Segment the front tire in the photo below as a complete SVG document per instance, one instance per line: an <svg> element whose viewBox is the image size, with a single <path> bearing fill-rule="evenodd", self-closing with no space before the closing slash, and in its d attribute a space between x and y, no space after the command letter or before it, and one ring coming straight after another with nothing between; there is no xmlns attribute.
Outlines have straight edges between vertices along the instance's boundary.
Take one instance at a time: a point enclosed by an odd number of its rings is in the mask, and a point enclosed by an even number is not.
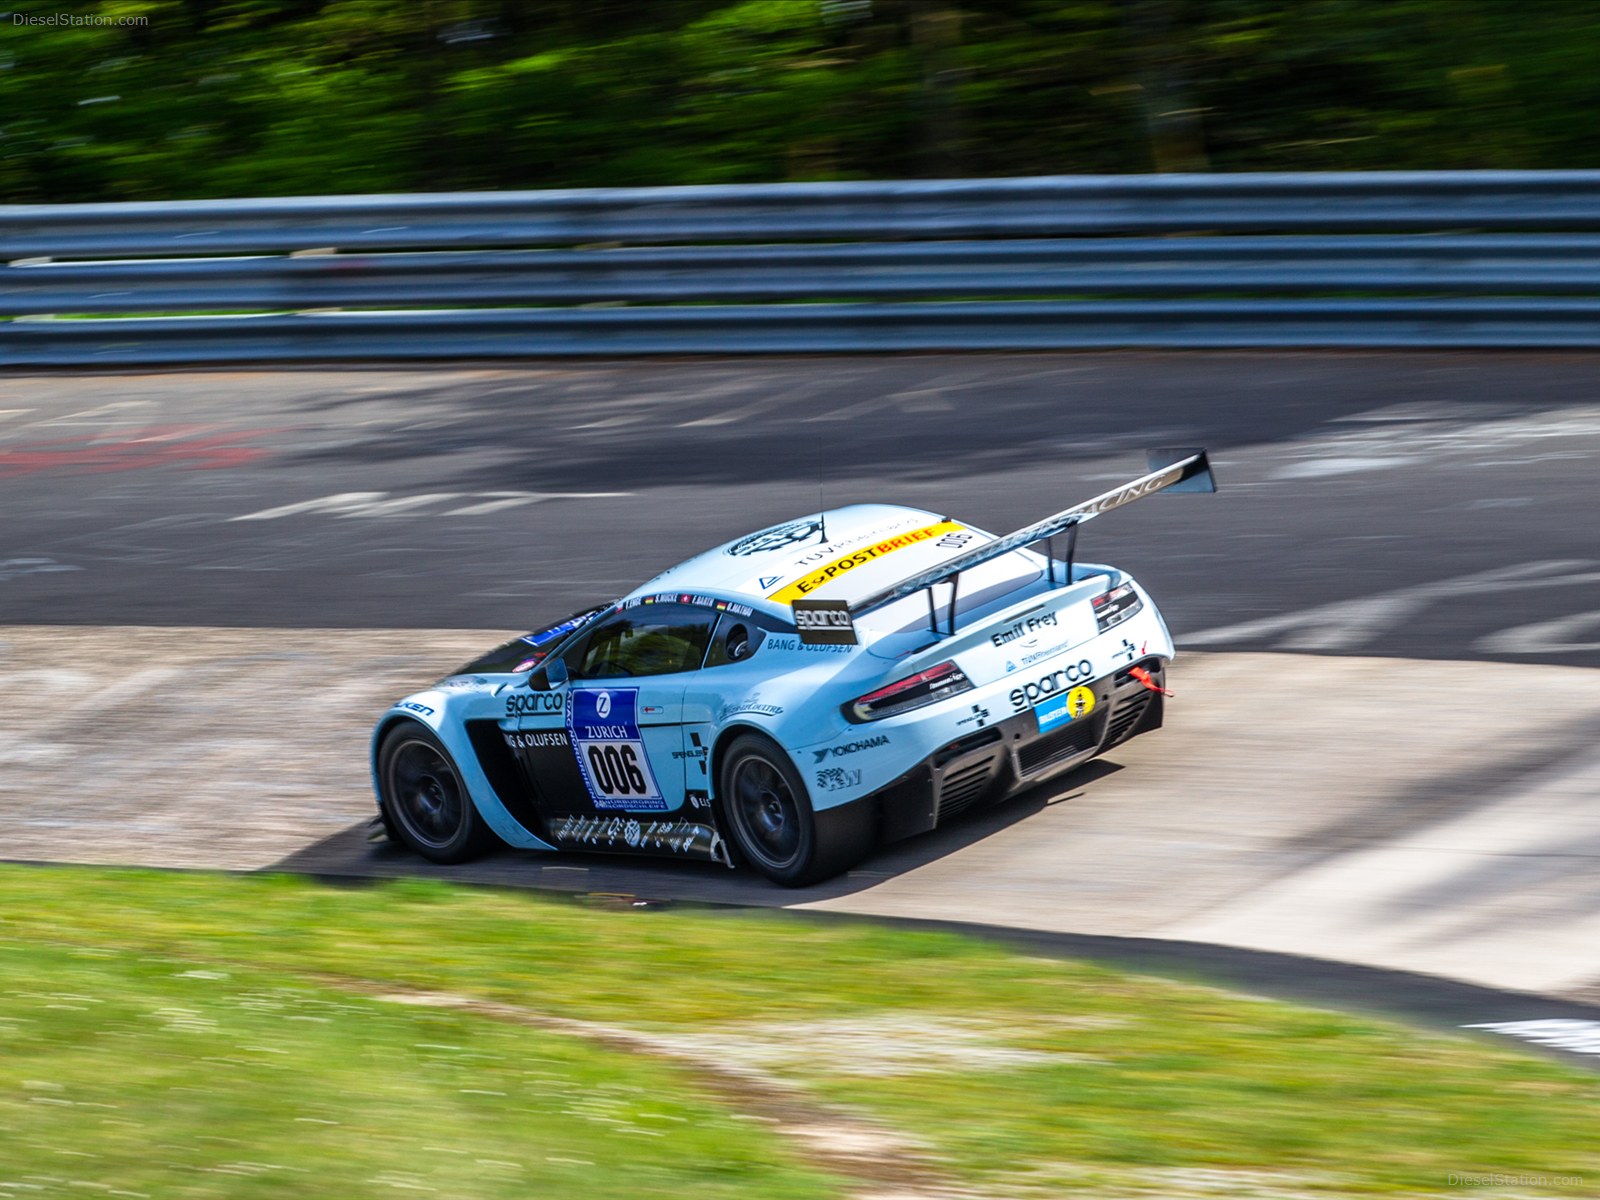
<svg viewBox="0 0 1600 1200"><path fill-rule="evenodd" d="M410 720L391 728L380 744L377 761L384 826L404 844L427 859L440 864L460 863L479 856L497 841L477 811L448 751L434 732Z"/></svg>
<svg viewBox="0 0 1600 1200"><path fill-rule="evenodd" d="M874 844L874 827L867 804L859 802L819 814L813 810L803 781L786 754L768 738L753 733L739 735L724 754L719 774L721 812L732 841L742 858L767 878L785 886L804 886L839 874L860 859Z"/></svg>

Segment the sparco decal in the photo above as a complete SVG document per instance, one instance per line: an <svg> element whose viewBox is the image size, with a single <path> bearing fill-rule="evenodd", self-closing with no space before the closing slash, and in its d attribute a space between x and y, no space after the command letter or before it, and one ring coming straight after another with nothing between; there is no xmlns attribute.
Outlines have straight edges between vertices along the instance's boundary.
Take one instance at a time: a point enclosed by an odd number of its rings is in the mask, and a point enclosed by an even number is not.
<svg viewBox="0 0 1600 1200"><path fill-rule="evenodd" d="M848 604L842 600L796 599L790 605L802 645L838 645L848 647L856 645L858 641Z"/></svg>
<svg viewBox="0 0 1600 1200"><path fill-rule="evenodd" d="M890 740L886 735L879 735L874 737L853 741L836 746L826 747L814 750L815 762L819 763L831 757L840 757L854 754L861 751L888 745Z"/></svg>
<svg viewBox="0 0 1600 1200"><path fill-rule="evenodd" d="M790 546L804 544L821 533L822 526L819 521L806 519L791 522L764 530L740 539L727 548L725 553L731 556L741 557L784 549Z"/></svg>
<svg viewBox="0 0 1600 1200"><path fill-rule="evenodd" d="M1045 612L1025 615L1012 623L1004 629L991 634L991 641L994 646L999 647L1020 639L1043 628L1054 628L1059 626L1057 614L1053 612Z"/></svg>
<svg viewBox="0 0 1600 1200"><path fill-rule="evenodd" d="M562 714L565 710L565 700L562 694L551 692L512 693L507 699L506 708L507 717L529 716L544 714Z"/></svg>
<svg viewBox="0 0 1600 1200"><path fill-rule="evenodd" d="M806 631L841 629L848 629L853 625L848 608L841 607L837 609L801 609L794 613L797 627Z"/></svg>
<svg viewBox="0 0 1600 1200"><path fill-rule="evenodd" d="M1093 677L1093 669L1089 660L1084 659L1056 670L1010 691L1009 698L1015 711L1023 711L1060 692Z"/></svg>

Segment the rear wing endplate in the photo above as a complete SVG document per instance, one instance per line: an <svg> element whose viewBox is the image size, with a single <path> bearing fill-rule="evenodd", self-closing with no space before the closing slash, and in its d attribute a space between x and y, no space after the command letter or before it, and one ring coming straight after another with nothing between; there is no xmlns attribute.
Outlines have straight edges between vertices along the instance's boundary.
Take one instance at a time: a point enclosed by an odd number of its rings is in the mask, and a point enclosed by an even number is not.
<svg viewBox="0 0 1600 1200"><path fill-rule="evenodd" d="M1063 532L1075 536L1077 526L1099 515L1161 491L1215 493L1216 487L1205 449L1164 449L1148 451L1148 473L1098 496L952 558L940 564L895 583L849 605L850 617L860 616L945 581L956 585L962 572ZM952 593L949 609L952 632L955 612L955 597ZM1067 554L1069 578L1072 551Z"/></svg>

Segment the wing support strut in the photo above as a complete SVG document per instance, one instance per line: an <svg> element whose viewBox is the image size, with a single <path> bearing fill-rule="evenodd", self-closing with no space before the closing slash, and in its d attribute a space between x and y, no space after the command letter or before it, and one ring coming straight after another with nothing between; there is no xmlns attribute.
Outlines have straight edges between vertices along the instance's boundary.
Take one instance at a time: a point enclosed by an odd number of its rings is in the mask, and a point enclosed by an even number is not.
<svg viewBox="0 0 1600 1200"><path fill-rule="evenodd" d="M932 589L935 584L948 582L953 586L945 621L949 635L955 632L956 604L960 573L1040 541L1046 541L1051 585L1057 581L1052 539L1059 533L1068 535L1065 584L1071 582L1079 525L1102 514L1161 491L1211 493L1217 490L1205 449L1166 449L1148 451L1148 473L1105 493L984 544L888 586L849 605L851 619L926 589L928 593L930 631L941 634Z"/></svg>

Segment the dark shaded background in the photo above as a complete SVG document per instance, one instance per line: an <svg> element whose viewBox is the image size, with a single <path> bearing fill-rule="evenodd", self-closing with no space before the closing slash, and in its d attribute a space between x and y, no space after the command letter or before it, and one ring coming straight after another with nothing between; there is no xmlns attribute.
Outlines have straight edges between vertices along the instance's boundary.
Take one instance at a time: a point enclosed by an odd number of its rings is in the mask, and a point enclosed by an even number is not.
<svg viewBox="0 0 1600 1200"><path fill-rule="evenodd" d="M1600 166L1600 125L1581 116L1600 106L1600 6L1572 0L890 0L241 0L29 0L0 15L0 203L374 192L1165 170L1555 168ZM91 17L130 22L122 25L29 24Z"/></svg>

